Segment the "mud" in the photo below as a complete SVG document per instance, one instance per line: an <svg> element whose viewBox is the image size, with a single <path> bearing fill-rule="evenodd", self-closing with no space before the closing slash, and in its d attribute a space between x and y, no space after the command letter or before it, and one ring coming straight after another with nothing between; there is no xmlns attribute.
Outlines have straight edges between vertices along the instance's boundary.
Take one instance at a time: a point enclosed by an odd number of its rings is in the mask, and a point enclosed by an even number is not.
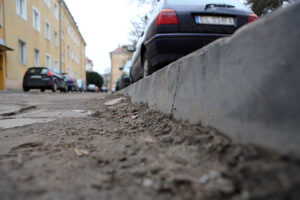
<svg viewBox="0 0 300 200"><path fill-rule="evenodd" d="M102 95L79 94L67 96L41 96L36 95L33 101L31 96L25 97L24 101L41 109L88 110L93 111L92 115L73 118L68 116L51 122L39 123L0 131L0 199L63 199L67 200L120 199L161 199L238 200L259 199L266 200L287 199L296 200L300 199L300 161L293 158L281 155L276 152L250 145L235 144L212 127L205 127L174 120L169 117L148 109L146 105L132 105L125 96L113 105L110 100L120 99L121 95Z"/></svg>

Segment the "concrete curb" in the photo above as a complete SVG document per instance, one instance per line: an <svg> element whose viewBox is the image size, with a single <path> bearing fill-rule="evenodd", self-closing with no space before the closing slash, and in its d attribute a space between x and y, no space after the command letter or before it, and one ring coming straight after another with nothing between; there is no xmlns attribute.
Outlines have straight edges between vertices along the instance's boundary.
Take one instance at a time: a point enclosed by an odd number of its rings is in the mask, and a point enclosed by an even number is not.
<svg viewBox="0 0 300 200"><path fill-rule="evenodd" d="M273 149L285 154L292 154L300 158L300 38L300 19L298 15L300 8L300 1L267 17L242 28L229 38L221 39L181 59L148 77L119 92L128 95L134 103L139 102L147 103L151 108L172 116L177 119L187 120L191 123L200 123L214 127L238 142L254 144Z"/></svg>

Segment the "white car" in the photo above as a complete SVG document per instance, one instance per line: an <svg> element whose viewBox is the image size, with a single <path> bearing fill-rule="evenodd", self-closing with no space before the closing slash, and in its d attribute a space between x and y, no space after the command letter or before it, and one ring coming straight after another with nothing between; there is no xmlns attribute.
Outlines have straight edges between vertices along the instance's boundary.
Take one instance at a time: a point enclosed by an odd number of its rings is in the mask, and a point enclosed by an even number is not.
<svg viewBox="0 0 300 200"><path fill-rule="evenodd" d="M87 91L90 92L97 92L97 86L94 84L89 84L87 87Z"/></svg>

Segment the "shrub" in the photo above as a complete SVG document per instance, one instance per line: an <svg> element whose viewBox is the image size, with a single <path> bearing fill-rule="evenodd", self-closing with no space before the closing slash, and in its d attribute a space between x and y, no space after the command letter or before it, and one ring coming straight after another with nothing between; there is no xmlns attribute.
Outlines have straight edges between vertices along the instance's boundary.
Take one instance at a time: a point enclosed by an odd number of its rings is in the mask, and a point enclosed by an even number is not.
<svg viewBox="0 0 300 200"><path fill-rule="evenodd" d="M94 84L101 89L101 88L103 84L103 77L99 74L96 72L89 72L87 71L86 73L87 85L90 84Z"/></svg>

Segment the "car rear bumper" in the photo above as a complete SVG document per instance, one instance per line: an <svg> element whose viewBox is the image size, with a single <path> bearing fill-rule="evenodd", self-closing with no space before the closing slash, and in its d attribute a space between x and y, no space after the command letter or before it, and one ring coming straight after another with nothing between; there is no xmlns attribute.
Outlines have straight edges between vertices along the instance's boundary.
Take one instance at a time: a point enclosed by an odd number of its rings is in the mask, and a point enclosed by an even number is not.
<svg viewBox="0 0 300 200"><path fill-rule="evenodd" d="M154 66L159 67L170 63L192 52L197 50L219 38L224 37L230 36L230 34L210 34L204 33L206 34L200 33L176 33L174 34L170 33L165 34L158 34L154 36L145 42L147 53L148 61L150 66Z"/></svg>
<svg viewBox="0 0 300 200"><path fill-rule="evenodd" d="M52 78L46 78L38 79L26 78L28 79L24 79L23 83L23 87L30 89L51 89L54 83L54 79Z"/></svg>

